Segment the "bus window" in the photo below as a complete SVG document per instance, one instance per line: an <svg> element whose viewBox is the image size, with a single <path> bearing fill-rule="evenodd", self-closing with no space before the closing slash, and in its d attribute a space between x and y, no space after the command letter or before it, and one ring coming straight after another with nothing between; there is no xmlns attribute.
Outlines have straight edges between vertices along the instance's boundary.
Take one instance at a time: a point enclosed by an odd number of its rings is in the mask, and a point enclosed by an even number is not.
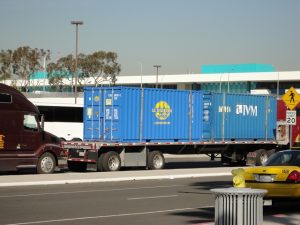
<svg viewBox="0 0 300 225"><path fill-rule="evenodd" d="M41 114L44 115L44 130L55 134L62 139L67 140L83 140L83 107L79 107L66 105L67 106L45 105L38 105L38 108Z"/></svg>
<svg viewBox="0 0 300 225"><path fill-rule="evenodd" d="M71 107L53 106L38 106L38 108L41 114L43 114L45 117L45 122L78 122L82 123L83 121L83 108L81 107Z"/></svg>

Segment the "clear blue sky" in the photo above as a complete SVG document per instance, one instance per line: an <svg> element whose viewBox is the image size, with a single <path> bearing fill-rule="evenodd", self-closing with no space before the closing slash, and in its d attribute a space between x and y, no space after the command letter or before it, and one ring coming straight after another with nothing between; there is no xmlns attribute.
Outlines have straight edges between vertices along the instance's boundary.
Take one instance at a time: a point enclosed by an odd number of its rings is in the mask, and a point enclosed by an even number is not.
<svg viewBox="0 0 300 225"><path fill-rule="evenodd" d="M141 75L141 64L144 74L157 74L153 64L162 64L159 74L170 74L199 73L201 65L210 64L227 64L250 63L273 64L278 71L300 70L300 0L294 0L6 0L5 0L0 0L0 50L15 49L21 46L29 46L33 48L51 49L53 59L75 52L75 26L70 25L71 20L84 20L84 25L79 27L79 51L86 54L101 50L113 51L118 54L122 70L121 75Z"/></svg>

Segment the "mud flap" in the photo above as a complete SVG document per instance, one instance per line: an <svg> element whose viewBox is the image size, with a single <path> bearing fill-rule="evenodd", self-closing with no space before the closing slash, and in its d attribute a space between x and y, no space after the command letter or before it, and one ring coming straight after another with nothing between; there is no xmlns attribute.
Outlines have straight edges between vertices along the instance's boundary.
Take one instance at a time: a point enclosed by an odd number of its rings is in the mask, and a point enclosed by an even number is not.
<svg viewBox="0 0 300 225"><path fill-rule="evenodd" d="M88 171L92 171L97 172L97 163L87 163L87 169Z"/></svg>

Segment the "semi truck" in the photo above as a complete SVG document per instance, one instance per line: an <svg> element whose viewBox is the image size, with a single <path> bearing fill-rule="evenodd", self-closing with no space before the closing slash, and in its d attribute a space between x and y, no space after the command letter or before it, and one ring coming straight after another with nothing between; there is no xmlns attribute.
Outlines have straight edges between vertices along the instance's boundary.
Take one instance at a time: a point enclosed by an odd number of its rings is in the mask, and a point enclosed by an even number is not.
<svg viewBox="0 0 300 225"><path fill-rule="evenodd" d="M14 88L0 83L0 171L18 171L24 169L34 170L38 173L43 174L47 174L52 173L56 170L60 170L67 169L67 153L65 149L61 147L61 140L54 135L43 130L43 117L39 112L36 106L31 103L23 94Z"/></svg>
<svg viewBox="0 0 300 225"><path fill-rule="evenodd" d="M164 154L205 154L213 158L220 157L223 164L231 164L244 165L248 163L260 165L274 152L280 149L289 148L287 127L282 120L278 125L277 110L285 112L286 106L277 103L275 96L226 93L216 93L204 91L173 90L167 89L124 87L85 87L84 92L84 141L66 141L61 144L68 152L68 168L73 171L116 171L123 167L144 167L150 169L162 169L165 164ZM284 137L277 140L279 130Z"/></svg>

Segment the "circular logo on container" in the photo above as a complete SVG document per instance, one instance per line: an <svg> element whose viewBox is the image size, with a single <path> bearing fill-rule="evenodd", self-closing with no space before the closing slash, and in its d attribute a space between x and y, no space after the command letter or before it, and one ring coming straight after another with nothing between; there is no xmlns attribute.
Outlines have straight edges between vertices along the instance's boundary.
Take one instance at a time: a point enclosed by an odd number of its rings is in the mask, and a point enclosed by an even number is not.
<svg viewBox="0 0 300 225"><path fill-rule="evenodd" d="M95 102L98 102L99 100L99 96L95 96L94 99Z"/></svg>
<svg viewBox="0 0 300 225"><path fill-rule="evenodd" d="M163 101L159 101L152 110L153 113L155 113L155 116L160 120L165 120L169 117L172 112L172 110L167 102Z"/></svg>

